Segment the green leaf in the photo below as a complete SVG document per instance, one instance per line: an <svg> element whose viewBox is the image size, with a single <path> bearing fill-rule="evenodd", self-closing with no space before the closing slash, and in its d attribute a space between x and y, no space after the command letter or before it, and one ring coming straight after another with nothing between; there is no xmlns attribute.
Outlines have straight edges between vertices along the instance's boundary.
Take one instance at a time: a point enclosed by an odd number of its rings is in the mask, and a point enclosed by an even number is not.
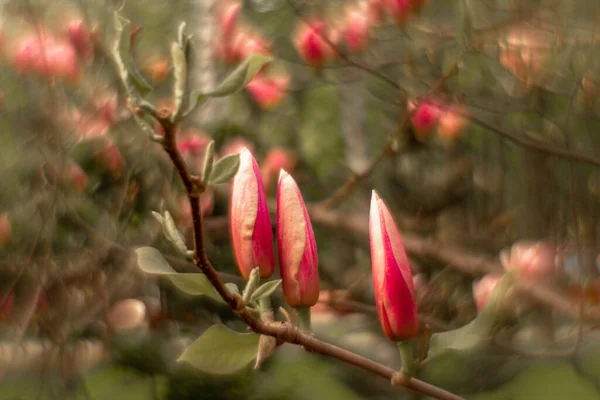
<svg viewBox="0 0 600 400"><path fill-rule="evenodd" d="M222 97L230 95L237 92L245 87L250 80L260 71L262 67L271 62L274 58L261 54L252 54L247 58L222 81L213 91L206 93L202 93L198 91L193 91L190 107L185 114L186 115L192 112L197 106L205 101L209 97Z"/></svg>
<svg viewBox="0 0 600 400"><path fill-rule="evenodd" d="M156 248L150 247L141 247L136 250L137 256L138 266L145 272L151 274L176 274L176 272L169 264L164 258L160 252Z"/></svg>
<svg viewBox="0 0 600 400"><path fill-rule="evenodd" d="M147 81L138 69L135 63L134 58L135 39L137 38L142 28L140 28L136 34L130 34L129 47L127 48L122 48L122 52L126 52L127 56L125 59L132 83L140 93L143 98L147 94L154 89L151 84Z"/></svg>
<svg viewBox="0 0 600 400"><path fill-rule="evenodd" d="M282 282L280 278L279 280L270 281L265 283L256 289L252 295L250 301L253 302L260 300L262 298L270 296L278 287Z"/></svg>
<svg viewBox="0 0 600 400"><path fill-rule="evenodd" d="M170 213L167 210L164 215L164 223L163 225L166 237L172 244L182 255L187 256L187 252L188 250L183 236L181 232L177 228L173 219Z"/></svg>
<svg viewBox="0 0 600 400"><path fill-rule="evenodd" d="M183 274L168 275L168 277L175 287L183 292L193 296L204 295L218 301L222 301L221 298L205 275L201 273L187 273Z"/></svg>
<svg viewBox="0 0 600 400"><path fill-rule="evenodd" d="M176 288L188 294L197 296L200 295L205 295L218 302L224 303L221 297L214 288L206 276L201 273L181 274L176 272L169 264L158 250L152 247L142 247L136 250L138 261L138 266L146 273L157 275L162 275L168 278ZM239 294L239 290L235 284L231 283L224 284L230 292Z"/></svg>
<svg viewBox="0 0 600 400"><path fill-rule="evenodd" d="M144 79L135 66L131 52L131 47L133 38L128 38L129 32L130 21L122 16L116 11L113 16L114 22L114 38L111 47L111 52L118 71L119 75L128 95L133 97L144 96L154 88Z"/></svg>
<svg viewBox="0 0 600 400"><path fill-rule="evenodd" d="M231 179L237 172L239 165L239 154L235 154L223 158L218 161L214 166L207 183L210 184L220 184L229 182Z"/></svg>
<svg viewBox="0 0 600 400"><path fill-rule="evenodd" d="M215 97L221 97L230 95L244 88L249 81L268 63L272 61L272 57L266 56L262 54L253 54L245 60L220 83L215 90L202 95L200 96Z"/></svg>
<svg viewBox="0 0 600 400"><path fill-rule="evenodd" d="M208 144L204 156L204 161L201 178L202 182L206 183L209 178L211 174L213 169L214 155L214 144L216 143L212 139Z"/></svg>
<svg viewBox="0 0 600 400"><path fill-rule="evenodd" d="M173 42L171 46L171 54L173 59L174 81L174 87L175 109L170 120L174 121L178 120L182 114L187 101L187 62L184 50L177 42Z"/></svg>
<svg viewBox="0 0 600 400"><path fill-rule="evenodd" d="M164 217L159 213L155 211L151 211L155 219L162 225L164 225Z"/></svg>
<svg viewBox="0 0 600 400"><path fill-rule="evenodd" d="M194 343L187 348L179 358L178 361L186 362L202 372L221 375L227 375L235 373L243 369L255 358L258 347L260 336L254 333L240 333L232 330L221 324L210 326Z"/></svg>

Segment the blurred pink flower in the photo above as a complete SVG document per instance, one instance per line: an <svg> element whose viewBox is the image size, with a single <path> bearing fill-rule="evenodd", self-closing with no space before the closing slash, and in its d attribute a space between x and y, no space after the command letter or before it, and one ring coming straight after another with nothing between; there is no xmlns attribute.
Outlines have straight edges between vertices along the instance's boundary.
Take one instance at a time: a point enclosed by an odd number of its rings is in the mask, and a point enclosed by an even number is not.
<svg viewBox="0 0 600 400"><path fill-rule="evenodd" d="M556 254L556 248L551 244L544 242L521 241L514 244L510 250L503 250L500 254L500 259L503 266L506 271L516 269L519 276L525 279L533 281L543 281L553 277L556 272L555 264Z"/></svg>

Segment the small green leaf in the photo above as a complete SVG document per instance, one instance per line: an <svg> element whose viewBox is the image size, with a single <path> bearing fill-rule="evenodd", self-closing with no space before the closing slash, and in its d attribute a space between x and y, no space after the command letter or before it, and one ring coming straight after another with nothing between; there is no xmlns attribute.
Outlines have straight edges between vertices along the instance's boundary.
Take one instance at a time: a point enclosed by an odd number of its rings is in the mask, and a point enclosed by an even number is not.
<svg viewBox="0 0 600 400"><path fill-rule="evenodd" d="M256 289L252 295L250 301L253 302L260 300L262 298L270 296L278 287L282 282L280 278L279 280L270 281L265 283Z"/></svg>
<svg viewBox="0 0 600 400"><path fill-rule="evenodd" d="M158 222L162 225L164 225L164 217L159 213L155 211L152 211L152 214Z"/></svg>
<svg viewBox="0 0 600 400"><path fill-rule="evenodd" d="M144 77L138 69L135 62L134 57L134 51L136 43L136 39L140 34L142 27L136 31L136 34L130 34L129 46L127 49L123 49L123 51L126 51L128 55L125 61L128 61L127 65L131 80L132 83L140 93L143 98L144 96L154 89L152 86Z"/></svg>
<svg viewBox="0 0 600 400"><path fill-rule="evenodd" d="M113 16L114 26L114 36L111 51L112 55L122 82L129 96L134 97L144 96L154 88L146 81L138 70L133 61L132 51L133 37L128 38L129 32L130 21L122 16L116 11Z"/></svg>
<svg viewBox="0 0 600 400"><path fill-rule="evenodd" d="M206 183L209 178L211 174L213 169L214 155L214 144L216 143L212 139L208 144L204 156L204 163L202 171L201 179L203 183Z"/></svg>
<svg viewBox="0 0 600 400"><path fill-rule="evenodd" d="M194 296L204 295L220 303L226 304L205 275L201 273L191 273L177 274L170 274L167 276L176 288L185 293ZM232 283L224 284L230 292L233 293L239 294L239 291L236 285Z"/></svg>
<svg viewBox="0 0 600 400"><path fill-rule="evenodd" d="M188 250L183 236L177 228L173 219L170 213L167 210L164 215L164 222L163 226L164 228L164 232L167 238L173 245L182 255L186 256Z"/></svg>
<svg viewBox="0 0 600 400"><path fill-rule="evenodd" d="M247 58L222 81L213 91L206 93L202 93L198 91L193 91L190 107L185 113L186 116L193 111L198 105L203 103L209 97L222 97L230 95L244 88L247 84L261 69L264 66L272 61L272 57L266 56L262 54L252 54Z"/></svg>
<svg viewBox="0 0 600 400"><path fill-rule="evenodd" d="M171 46L171 54L173 59L174 81L174 87L175 109L170 120L174 121L178 120L182 114L187 102L187 62L184 50L178 43L173 42Z"/></svg>
<svg viewBox="0 0 600 400"><path fill-rule="evenodd" d="M224 303L221 297L214 288L206 276L201 273L181 274L176 272L168 263L157 249L150 247L142 247L136 250L138 261L138 266L146 273L157 275L162 275L168 278L176 288L188 294L197 296L200 295L205 295L218 302ZM224 285L232 293L239 294L239 290L235 284L228 283Z"/></svg>
<svg viewBox="0 0 600 400"><path fill-rule="evenodd" d="M214 166L207 183L210 184L216 184L227 183L237 172L239 165L239 154L235 154L223 158L218 161Z"/></svg>
<svg viewBox="0 0 600 400"><path fill-rule="evenodd" d="M251 272L247 281L243 294L243 298L244 304L249 304L251 301L251 297L254 292L258 287L260 283L260 271L259 267L255 267Z"/></svg>
<svg viewBox="0 0 600 400"><path fill-rule="evenodd" d="M185 350L178 360L186 362L202 372L221 375L227 375L235 373L243 369L256 357L260 336L254 333L242 333L236 332L221 324L210 327L193 343Z"/></svg>
<svg viewBox="0 0 600 400"><path fill-rule="evenodd" d="M218 301L222 301L220 296L216 291L206 276L201 273L187 273L183 274L177 274L169 275L168 277L175 287L185 293L193 296L204 295Z"/></svg>
<svg viewBox="0 0 600 400"><path fill-rule="evenodd" d="M141 247L136 250L137 256L138 266L145 272L151 274L176 274L176 272L163 257L159 250L155 248L151 247Z"/></svg>
<svg viewBox="0 0 600 400"><path fill-rule="evenodd" d="M263 68L263 66L272 61L272 57L266 56L262 54L252 54L238 66L235 70L231 72L227 78L218 85L216 89L211 92L205 93L204 96L213 97L221 97L230 95L244 88L249 81Z"/></svg>

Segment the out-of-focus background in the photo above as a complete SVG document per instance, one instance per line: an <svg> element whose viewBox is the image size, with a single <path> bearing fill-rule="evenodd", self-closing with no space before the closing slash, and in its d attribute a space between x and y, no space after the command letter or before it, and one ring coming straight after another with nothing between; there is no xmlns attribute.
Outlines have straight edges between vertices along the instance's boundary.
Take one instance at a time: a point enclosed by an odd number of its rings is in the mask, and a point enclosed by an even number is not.
<svg viewBox="0 0 600 400"><path fill-rule="evenodd" d="M518 249L500 260L499 251L518 245L535 247L525 263L547 262L546 272L511 304L509 318L491 335L465 334L452 350L429 360L419 373L422 379L474 399L600 399L600 300L598 219L600 208L600 90L599 3L593 0L469 0L429 0L406 16L393 14L400 0L247 0L239 4L222 0L1 0L0 9L0 400L79 399L143 400L226 399L347 400L417 398L376 376L285 344L256 371L249 367L232 376L212 376L176 362L183 349L211 325L221 322L238 331L247 329L226 306L206 297L189 297L137 268L134 250L141 246L156 246L178 272L197 272L193 264L179 256L166 241L152 211L169 210L186 238L190 240L191 214L178 177L161 147L148 138L147 129L160 136L160 127L146 120L146 131L134 120L114 60L115 12L130 21L122 41L124 60L149 103L160 109L172 108L173 70L170 49L182 20L191 36L191 87L205 92L213 88L246 56L256 51L275 57L264 76L233 96L208 100L185 120L177 137L189 168L199 172L206 144L215 139L217 159L249 147L259 162L269 200L273 201L278 172L283 167L295 177L310 211L318 247L322 293L312 312L316 336L398 369L397 348L381 333L373 298L367 222L370 193L375 188L391 207L403 236L415 278L420 315L435 333L464 326L479 315L475 289L483 276L502 272ZM228 185L217 185L202 196L208 256L226 281L243 284L233 259L228 230ZM321 66L313 67L298 45L303 20L314 18L324 21L323 35L339 50ZM324 203L349 177L369 171L348 196ZM280 293L275 294L274 305L285 306Z"/></svg>

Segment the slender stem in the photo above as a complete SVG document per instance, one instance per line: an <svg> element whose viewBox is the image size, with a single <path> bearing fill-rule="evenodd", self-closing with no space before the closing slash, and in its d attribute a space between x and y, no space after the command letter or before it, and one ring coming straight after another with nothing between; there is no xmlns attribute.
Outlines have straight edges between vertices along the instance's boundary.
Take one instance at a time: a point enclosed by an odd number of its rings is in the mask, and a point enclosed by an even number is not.
<svg viewBox="0 0 600 400"><path fill-rule="evenodd" d="M312 333L311 322L311 312L310 307L297 307L296 310L298 318L298 327L300 332L310 334Z"/></svg>
<svg viewBox="0 0 600 400"><path fill-rule="evenodd" d="M410 378L413 376L415 363L414 362L413 346L412 341L408 340L403 341L398 341L397 346L400 353L401 361L401 372L406 378Z"/></svg>

